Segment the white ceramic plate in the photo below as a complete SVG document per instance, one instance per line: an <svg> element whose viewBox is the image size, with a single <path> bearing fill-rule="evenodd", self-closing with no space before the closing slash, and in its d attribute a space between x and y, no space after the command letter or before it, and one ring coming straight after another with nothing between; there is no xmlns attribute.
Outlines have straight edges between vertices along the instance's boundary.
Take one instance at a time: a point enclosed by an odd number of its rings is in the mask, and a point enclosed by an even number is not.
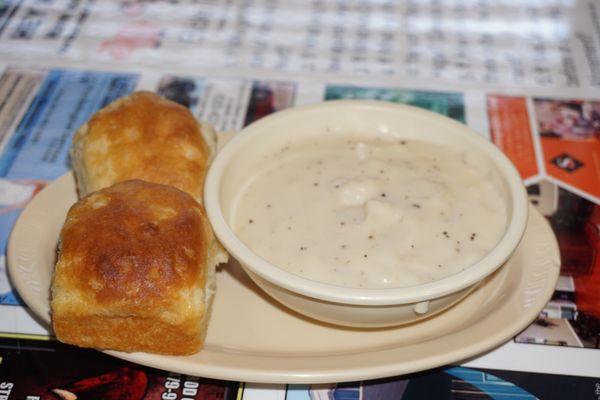
<svg viewBox="0 0 600 400"><path fill-rule="evenodd" d="M390 329L359 330L339 328L309 320L277 304L258 289L233 261L217 275L218 288L205 348L195 355L183 357L165 356L141 353L106 352L111 355L137 363L171 371L213 378L254 382L313 383L352 381L410 373L456 362L488 350L508 340L534 320L553 292L559 272L559 252L553 233L543 217L532 208L524 238L512 258L463 301L445 312L421 322ZM48 186L33 199L17 221L8 246L9 271L19 293L35 314L49 323L49 286L56 254L57 238L68 209L77 199L73 177L69 173Z"/></svg>

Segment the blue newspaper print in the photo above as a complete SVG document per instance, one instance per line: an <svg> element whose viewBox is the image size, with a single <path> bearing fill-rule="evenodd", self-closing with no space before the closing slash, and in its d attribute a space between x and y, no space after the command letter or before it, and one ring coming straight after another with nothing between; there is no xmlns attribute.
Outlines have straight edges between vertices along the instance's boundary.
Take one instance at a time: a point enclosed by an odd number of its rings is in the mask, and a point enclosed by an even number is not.
<svg viewBox="0 0 600 400"><path fill-rule="evenodd" d="M138 81L138 74L69 70L56 69L49 72L39 89L35 97L0 156L0 176L13 182L34 181L51 181L66 173L70 168L68 153L74 132L99 109L116 99L133 91ZM0 245L5 254L8 238L13 226L22 209L0 208ZM0 286L0 304L22 305L15 291L6 291L6 284ZM0 268L0 281L7 282L6 268Z"/></svg>

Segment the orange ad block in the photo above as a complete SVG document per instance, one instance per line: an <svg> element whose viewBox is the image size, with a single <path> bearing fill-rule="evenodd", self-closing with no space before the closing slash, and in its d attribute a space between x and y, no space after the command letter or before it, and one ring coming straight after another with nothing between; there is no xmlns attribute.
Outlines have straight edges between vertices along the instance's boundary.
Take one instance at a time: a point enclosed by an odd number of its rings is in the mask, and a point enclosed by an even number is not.
<svg viewBox="0 0 600 400"><path fill-rule="evenodd" d="M526 99L523 97L511 97L505 96L489 95L487 99L487 105L492 141L506 154L516 167L523 179L533 177L539 173L535 153L526 104Z"/></svg>
<svg viewBox="0 0 600 400"><path fill-rule="evenodd" d="M546 170L549 175L565 183L600 198L600 102L580 100L569 100L535 99L534 103L538 129L541 140L544 161Z"/></svg>
<svg viewBox="0 0 600 400"><path fill-rule="evenodd" d="M596 197L600 197L600 142L597 138L584 143L580 141L541 137L541 141L544 155L544 161L548 175L556 178L570 185L588 193Z"/></svg>

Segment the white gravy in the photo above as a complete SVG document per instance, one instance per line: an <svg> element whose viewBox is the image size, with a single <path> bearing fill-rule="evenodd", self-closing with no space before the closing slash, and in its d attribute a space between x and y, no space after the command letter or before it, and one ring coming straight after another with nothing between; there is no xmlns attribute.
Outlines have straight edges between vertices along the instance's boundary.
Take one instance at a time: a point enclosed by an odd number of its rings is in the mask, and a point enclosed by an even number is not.
<svg viewBox="0 0 600 400"><path fill-rule="evenodd" d="M375 288L408 286L430 282L461 271L481 259L499 240L506 226L506 210L500 195L484 176L487 172L484 165L475 161L466 153L458 153L448 148L422 141L344 138L288 144L266 156L242 189L234 207L233 229L247 246L260 256L283 269L314 280L348 287Z"/></svg>

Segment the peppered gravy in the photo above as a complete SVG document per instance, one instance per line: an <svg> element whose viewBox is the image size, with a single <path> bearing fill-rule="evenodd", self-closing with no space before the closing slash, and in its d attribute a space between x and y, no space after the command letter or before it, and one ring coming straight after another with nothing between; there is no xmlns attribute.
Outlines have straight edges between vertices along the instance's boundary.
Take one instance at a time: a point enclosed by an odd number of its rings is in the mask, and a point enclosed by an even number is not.
<svg viewBox="0 0 600 400"><path fill-rule="evenodd" d="M313 280L349 287L364 288L402 287L430 282L461 271L479 260L494 247L504 232L507 216L504 202L492 183L486 177L486 166L469 155L440 145L418 140L338 137L327 139L284 144L265 156L241 189L233 210L233 229L241 240L258 255L281 268Z"/></svg>

